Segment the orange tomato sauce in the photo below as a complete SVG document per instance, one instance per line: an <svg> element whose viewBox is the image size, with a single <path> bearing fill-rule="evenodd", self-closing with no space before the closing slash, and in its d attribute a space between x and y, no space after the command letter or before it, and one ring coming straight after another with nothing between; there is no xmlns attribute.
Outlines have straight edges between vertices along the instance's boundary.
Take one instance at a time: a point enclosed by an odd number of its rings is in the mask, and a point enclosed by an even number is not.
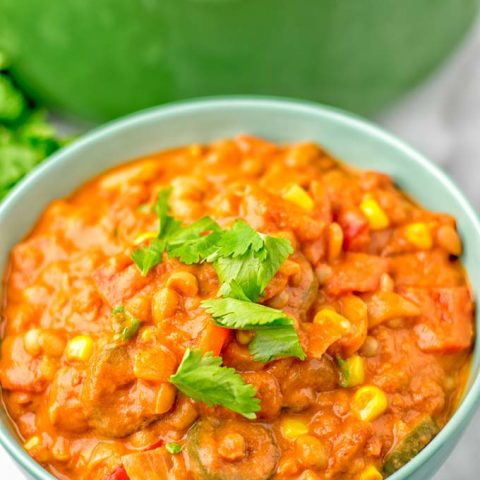
<svg viewBox="0 0 480 480"><path fill-rule="evenodd" d="M4 281L0 375L4 404L28 452L59 479L120 480L166 479L265 480L269 479L344 480L383 478L386 458L425 417L441 428L453 413L465 386L473 340L473 298L460 262L461 244L453 217L422 209L398 190L386 174L350 169L314 144L279 146L257 138L244 136L206 146L190 146L148 156L104 173L66 199L52 201L30 234L13 248ZM210 263L189 266L167 258L144 277L130 258L135 247L148 244L159 223L152 207L161 188L171 185L170 214L187 224L208 214L226 229L239 217L259 232L289 239L294 249L263 293L260 303L285 311L293 320L307 359L282 358L265 364L254 361L247 350L250 334L216 327L199 302L216 296L220 281ZM249 420L221 406L209 407L182 394L168 381L188 347L214 352L256 389L262 405L256 420ZM119 304L142 323L137 334L123 344L116 342L111 311ZM366 411L360 391L379 395ZM338 359L350 360L348 380L340 370ZM184 448L172 454L164 447L173 441ZM380 477L365 477L374 470Z"/></svg>

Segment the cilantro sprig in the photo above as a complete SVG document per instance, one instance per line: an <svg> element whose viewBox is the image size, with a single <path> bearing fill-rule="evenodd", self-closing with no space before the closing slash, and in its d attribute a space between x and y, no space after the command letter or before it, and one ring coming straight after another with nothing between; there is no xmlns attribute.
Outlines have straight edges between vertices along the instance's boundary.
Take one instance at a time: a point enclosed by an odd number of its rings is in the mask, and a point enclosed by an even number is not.
<svg viewBox="0 0 480 480"><path fill-rule="evenodd" d="M159 220L158 236L148 245L137 249L131 256L144 276L163 260L165 254L169 258L177 258L185 264L209 262L214 266L220 282L219 298L203 301L202 306L211 316L214 323L224 328L254 331L254 336L248 348L255 361L266 362L282 357L291 356L304 360L305 356L293 320L283 312L257 303L264 290L293 250L289 241L259 233L242 220L236 221L230 229L224 230L211 218L205 217L189 225L184 225L169 214L168 204L171 188L161 190L155 209ZM234 369L222 367L222 359L209 353L202 356L202 351L188 349L177 371L170 380L180 391L194 399L210 405L221 405L249 418L255 418L255 413L260 408L255 389L244 382L242 378Z"/></svg>
<svg viewBox="0 0 480 480"><path fill-rule="evenodd" d="M221 283L219 295L226 297L237 296L232 290L232 279L250 300L256 303L268 284L275 275L280 267L293 251L290 242L286 239L268 236L257 232L242 220L238 220L231 229L223 234L218 242L213 264Z"/></svg>
<svg viewBox="0 0 480 480"><path fill-rule="evenodd" d="M246 384L243 379L235 369L222 366L222 359L209 353L203 355L200 350L187 349L176 373L170 377L170 382L176 386L181 392L195 400L203 402L210 406L221 405L250 419L256 419L255 412L260 411L260 402L256 396L256 391L250 384Z"/></svg>
<svg viewBox="0 0 480 480"><path fill-rule="evenodd" d="M118 305L112 309L111 316L113 327L115 334L115 339L124 342L128 341L136 335L141 325L141 321L135 317L126 310L124 306Z"/></svg>
<svg viewBox="0 0 480 480"><path fill-rule="evenodd" d="M53 127L46 120L46 113L29 101L13 81L6 69L0 63L0 202L17 183L47 157L63 146L65 142L57 137Z"/></svg>
<svg viewBox="0 0 480 480"><path fill-rule="evenodd" d="M139 248L132 253L132 259L145 277L157 265L162 262L164 252L168 253L168 258L179 258L183 263L190 264L203 262L213 251L221 231L220 227L209 217L205 217L190 225L186 226L169 214L169 199L171 192L171 188L165 188L160 191L155 207L155 211L159 220L159 227L157 237L153 239L149 245Z"/></svg>
<svg viewBox="0 0 480 480"><path fill-rule="evenodd" d="M245 330L254 330L255 335L248 348L255 361L267 362L280 357L291 356L304 360L305 354L302 348L292 319L283 312L263 305L233 298L218 298L202 302L202 306L210 314L217 325L226 328Z"/></svg>
<svg viewBox="0 0 480 480"><path fill-rule="evenodd" d="M180 228L170 236L166 249L169 258L177 258L186 264L202 263L211 255L215 252L218 242L222 235L222 231L218 224L209 217L204 217L188 226L185 226Z"/></svg>

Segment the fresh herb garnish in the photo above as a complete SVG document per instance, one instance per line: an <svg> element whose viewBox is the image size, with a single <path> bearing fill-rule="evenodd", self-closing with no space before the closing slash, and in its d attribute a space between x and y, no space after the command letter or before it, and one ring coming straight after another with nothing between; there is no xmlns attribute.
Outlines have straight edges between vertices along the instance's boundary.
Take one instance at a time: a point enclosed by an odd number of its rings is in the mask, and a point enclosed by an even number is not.
<svg viewBox="0 0 480 480"><path fill-rule="evenodd" d="M111 317L112 316L113 329L115 333L115 338L124 342L134 337L138 331L141 325L140 320L135 317L126 310L123 305L118 305L112 309Z"/></svg>
<svg viewBox="0 0 480 480"><path fill-rule="evenodd" d="M157 237L148 245L135 250L132 254L132 259L145 277L153 267L161 263L165 250L170 258L179 258L183 263L190 264L203 262L212 252L220 236L221 229L211 218L205 217L187 226L182 226L180 221L169 215L169 208L168 203L172 188L165 188L160 191L158 200L155 206L155 211L159 219L159 229Z"/></svg>
<svg viewBox="0 0 480 480"><path fill-rule="evenodd" d="M221 230L217 223L209 217L203 217L203 218L187 226L181 227L174 233L170 237L166 247L169 258L177 258L186 264L202 263L211 255L215 252L218 242L222 235Z"/></svg>
<svg viewBox="0 0 480 480"><path fill-rule="evenodd" d="M5 66L0 64L0 200L5 197L12 188L28 173L48 156L63 146L64 142L57 137L53 127L46 122L46 116L45 112L35 107L32 102L28 101L21 91L14 83L6 70L2 70Z"/></svg>
<svg viewBox="0 0 480 480"><path fill-rule="evenodd" d="M246 296L252 301L257 301L270 281L275 275L280 267L293 250L289 241L285 239L268 236L259 233L242 221L237 221L230 231L224 233L218 243L213 265L222 284L219 292L220 296L228 297L234 295L230 288L233 279Z"/></svg>
<svg viewBox="0 0 480 480"><path fill-rule="evenodd" d="M143 276L146 276L150 271L153 268L160 263L161 263L165 246L165 242L163 240L156 238L147 246L139 248L132 253L131 257L134 262L140 270Z"/></svg>
<svg viewBox="0 0 480 480"><path fill-rule="evenodd" d="M134 337L138 331L141 324L141 323L137 318L133 317L131 317L129 325L125 326L122 330L120 334L120 339L121 337L122 341L126 341Z"/></svg>
<svg viewBox="0 0 480 480"><path fill-rule="evenodd" d="M226 328L255 331L255 336L249 345L249 350L255 361L266 362L276 358L287 356L294 356L302 360L306 357L303 351L292 319L280 310L273 309L263 305L233 298L219 298L202 302L202 306L210 314L217 325Z"/></svg>
<svg viewBox="0 0 480 480"><path fill-rule="evenodd" d="M168 452L173 455L180 453L182 451L183 447L181 444L174 442L170 442L166 444L165 447Z"/></svg>
<svg viewBox="0 0 480 480"><path fill-rule="evenodd" d="M220 405L240 414L249 419L256 419L255 412L260 411L260 401L255 396L257 391L250 385L245 383L243 379L235 369L221 366L222 358L214 356L210 353L203 355L201 351L188 349L185 354L176 373L170 377L170 382L176 386L181 392L195 400L203 402L209 406Z"/></svg>

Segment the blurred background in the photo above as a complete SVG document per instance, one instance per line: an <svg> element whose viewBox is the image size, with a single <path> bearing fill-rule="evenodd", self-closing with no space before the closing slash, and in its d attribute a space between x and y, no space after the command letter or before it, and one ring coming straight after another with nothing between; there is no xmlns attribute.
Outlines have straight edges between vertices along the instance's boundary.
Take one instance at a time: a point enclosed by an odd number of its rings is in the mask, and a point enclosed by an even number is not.
<svg viewBox="0 0 480 480"><path fill-rule="evenodd" d="M0 84L0 199L30 169L63 144L63 136L82 132L97 124L142 108L174 100L217 94L259 94L288 96L324 102L366 115L425 154L449 172L478 208L480 204L480 24L477 18L479 0L295 0L258 0L254 2L239 0L105 0L100 3L89 0L0 0L0 64L1 76L29 95L28 103L12 102L11 91ZM480 413L435 480L471 480L479 477L477 447L480 443ZM23 478L0 447L1 478L12 480ZM10 108L9 113L2 118L2 103ZM46 120L40 110L44 105L50 112ZM9 60L2 63L2 51Z"/></svg>

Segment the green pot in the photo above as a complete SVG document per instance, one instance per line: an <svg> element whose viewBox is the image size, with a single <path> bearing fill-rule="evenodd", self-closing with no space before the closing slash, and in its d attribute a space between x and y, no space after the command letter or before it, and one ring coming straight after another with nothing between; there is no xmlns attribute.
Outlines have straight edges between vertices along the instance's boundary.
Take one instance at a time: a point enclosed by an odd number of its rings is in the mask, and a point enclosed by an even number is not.
<svg viewBox="0 0 480 480"><path fill-rule="evenodd" d="M0 0L0 42L14 60L14 73L21 85L37 98L61 109L89 119L104 120L149 106L178 99L217 94L251 93L289 96L320 101L365 113L371 112L390 102L423 78L449 54L465 33L475 17L479 0L80 0Z"/></svg>

